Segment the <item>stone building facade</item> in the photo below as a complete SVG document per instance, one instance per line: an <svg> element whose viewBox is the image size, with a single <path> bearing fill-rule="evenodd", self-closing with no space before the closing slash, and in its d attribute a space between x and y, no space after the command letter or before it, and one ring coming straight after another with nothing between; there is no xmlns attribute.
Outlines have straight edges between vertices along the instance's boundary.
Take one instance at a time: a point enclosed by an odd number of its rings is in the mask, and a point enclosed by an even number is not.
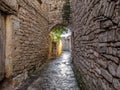
<svg viewBox="0 0 120 90"><path fill-rule="evenodd" d="M54 23L55 24L62 23L62 13L63 5L65 0L50 0L52 1L46 0L48 7L48 12L49 16L48 17L51 25L52 24Z"/></svg>
<svg viewBox="0 0 120 90"><path fill-rule="evenodd" d="M71 51L71 35L70 35L66 37L62 37L62 50L65 51Z"/></svg>
<svg viewBox="0 0 120 90"><path fill-rule="evenodd" d="M22 81L28 77L31 73L38 69L46 62L48 58L49 46L49 39L48 22L47 15L44 11L41 6L40 0L0 0L0 81L9 79L10 83L15 87L19 85L21 81Z"/></svg>
<svg viewBox="0 0 120 90"><path fill-rule="evenodd" d="M86 90L120 90L120 0L71 0L72 15L71 26L71 30L73 31L72 40L74 41L72 46L73 54L73 60L75 67L77 70L78 76L82 76L84 78L80 78L85 84L87 88L83 89Z"/></svg>
<svg viewBox="0 0 120 90"><path fill-rule="evenodd" d="M54 28L52 27L56 27L58 24L62 24L63 21L62 16L62 12L63 6L65 2L65 0L42 0L44 4L44 8L47 8L46 12L47 12L49 23L49 29L50 31Z"/></svg>

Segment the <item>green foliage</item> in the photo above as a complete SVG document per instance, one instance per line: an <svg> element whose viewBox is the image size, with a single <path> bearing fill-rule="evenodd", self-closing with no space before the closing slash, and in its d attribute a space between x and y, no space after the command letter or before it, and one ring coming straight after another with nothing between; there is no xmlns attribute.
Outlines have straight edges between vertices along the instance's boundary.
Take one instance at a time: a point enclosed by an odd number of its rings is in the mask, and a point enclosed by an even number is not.
<svg viewBox="0 0 120 90"><path fill-rule="evenodd" d="M61 35L68 30L63 26L57 26L59 27L55 27L52 31L51 34L54 40L56 41L61 39Z"/></svg>
<svg viewBox="0 0 120 90"><path fill-rule="evenodd" d="M70 20L70 12L71 14L70 5L70 0L65 0L65 2L63 6L63 11L62 9L63 14L62 15L64 25L65 24L69 24Z"/></svg>

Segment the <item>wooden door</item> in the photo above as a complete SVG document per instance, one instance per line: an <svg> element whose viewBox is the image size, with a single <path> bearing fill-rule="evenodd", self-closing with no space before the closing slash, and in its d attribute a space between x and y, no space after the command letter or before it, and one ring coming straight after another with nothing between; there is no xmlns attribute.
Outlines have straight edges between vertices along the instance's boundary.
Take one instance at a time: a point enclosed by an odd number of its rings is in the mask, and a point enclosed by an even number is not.
<svg viewBox="0 0 120 90"><path fill-rule="evenodd" d="M0 12L0 81L4 79L5 69L5 58L4 54L5 48L5 19L4 15Z"/></svg>

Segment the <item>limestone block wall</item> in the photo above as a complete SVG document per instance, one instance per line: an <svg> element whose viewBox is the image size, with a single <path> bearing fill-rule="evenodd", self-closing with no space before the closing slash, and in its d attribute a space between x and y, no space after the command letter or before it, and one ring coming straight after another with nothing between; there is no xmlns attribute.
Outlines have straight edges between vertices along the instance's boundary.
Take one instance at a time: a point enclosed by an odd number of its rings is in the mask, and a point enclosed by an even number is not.
<svg viewBox="0 0 120 90"><path fill-rule="evenodd" d="M73 44L72 42L73 49L72 47L73 53L73 60L74 64L77 69L78 76L82 76L82 78L80 77L86 85L87 88L84 90L120 90L120 0L71 0L71 4L72 12L71 29L73 32L72 38Z"/></svg>
<svg viewBox="0 0 120 90"><path fill-rule="evenodd" d="M12 80L13 82L13 86L18 86L20 82L28 77L28 75L37 70L46 62L48 58L49 48L48 46L49 42L48 40L49 36L48 25L48 21L46 18L46 16L48 16L43 13L40 5L42 5L36 0L18 0L16 4L17 4L18 7L16 11L13 9L11 10L16 12L15 14L9 12L9 9L4 11L5 10L1 9L6 15L6 49L5 47L6 52L5 64L6 71L5 69L6 74L5 77ZM4 5L8 5L7 4L9 5L7 6L12 5L8 3ZM6 1L8 0L4 0Z"/></svg>
<svg viewBox="0 0 120 90"><path fill-rule="evenodd" d="M21 7L20 8L18 13L18 17L13 17L12 20L14 21L12 25L14 25L11 27L15 27L13 29L13 36L15 37L14 39L13 46L14 44L13 53L14 51L13 56L13 76L16 76L20 74L21 74L29 72L28 73L34 72L33 71L38 69L45 63L48 58L49 46L48 48L49 41L47 40L49 40L48 22L44 16L40 13L39 7L39 3L36 1L33 2L33 0L25 0L28 2L20 2ZM19 79L19 76L18 77Z"/></svg>
<svg viewBox="0 0 120 90"><path fill-rule="evenodd" d="M62 12L63 6L65 2L65 0L42 0L45 4L46 2L46 6L48 10L47 13L48 11L48 17L50 25L50 26L54 24L62 23Z"/></svg>

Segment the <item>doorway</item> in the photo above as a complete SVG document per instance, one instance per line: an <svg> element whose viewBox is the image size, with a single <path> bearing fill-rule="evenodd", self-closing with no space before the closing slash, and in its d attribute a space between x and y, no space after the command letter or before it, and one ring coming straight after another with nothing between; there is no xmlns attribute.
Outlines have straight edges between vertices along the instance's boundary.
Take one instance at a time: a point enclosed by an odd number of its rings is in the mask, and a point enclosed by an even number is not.
<svg viewBox="0 0 120 90"><path fill-rule="evenodd" d="M5 74L5 15L4 14L0 12L0 80L1 82L4 78Z"/></svg>

